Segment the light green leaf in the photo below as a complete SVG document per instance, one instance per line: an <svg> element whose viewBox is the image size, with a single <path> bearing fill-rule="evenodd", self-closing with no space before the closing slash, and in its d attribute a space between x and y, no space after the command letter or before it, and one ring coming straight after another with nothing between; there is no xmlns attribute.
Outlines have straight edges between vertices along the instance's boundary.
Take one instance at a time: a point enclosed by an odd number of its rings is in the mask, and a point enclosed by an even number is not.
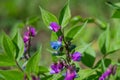
<svg viewBox="0 0 120 80"><path fill-rule="evenodd" d="M68 1L64 8L61 10L59 20L59 24L63 27L64 27L68 24L69 20L70 22L71 14L69 6L69 1Z"/></svg>
<svg viewBox="0 0 120 80"><path fill-rule="evenodd" d="M52 32L51 35L51 41L56 41L58 38L57 34L54 32Z"/></svg>
<svg viewBox="0 0 120 80"><path fill-rule="evenodd" d="M13 61L16 55L16 50L15 46L10 38L5 34L4 35L2 41L4 50L6 55L9 56Z"/></svg>
<svg viewBox="0 0 120 80"><path fill-rule="evenodd" d="M15 62L16 61L14 61L8 56L4 54L0 54L0 66L4 66L2 67L8 66L12 66L16 65Z"/></svg>
<svg viewBox="0 0 120 80"><path fill-rule="evenodd" d="M25 68L26 72L31 73L38 73L39 69L40 56L41 51L41 47L40 46L40 50L35 53L28 61L27 65L26 66L26 70Z"/></svg>
<svg viewBox="0 0 120 80"><path fill-rule="evenodd" d="M81 26L77 26L70 29L65 36L68 40L72 40L78 37L79 35L83 30L87 24L88 21L87 21Z"/></svg>
<svg viewBox="0 0 120 80"><path fill-rule="evenodd" d="M49 72L48 68L43 66L39 66L39 73L44 73Z"/></svg>
<svg viewBox="0 0 120 80"><path fill-rule="evenodd" d="M20 31L18 31L13 39L14 44L15 44L18 49L17 53L16 54L17 61L19 61L19 59L23 56L24 50L24 43L22 38L19 32Z"/></svg>
<svg viewBox="0 0 120 80"><path fill-rule="evenodd" d="M93 69L83 69L85 70L80 70L78 73L79 77L77 78L74 79L76 80L82 80L86 79L90 76L94 74L95 74L95 70Z"/></svg>
<svg viewBox="0 0 120 80"><path fill-rule="evenodd" d="M58 22L57 18L55 17L57 16L55 16L51 13L47 11L40 7L42 17L44 24L48 27L49 26L51 22Z"/></svg>
<svg viewBox="0 0 120 80"><path fill-rule="evenodd" d="M105 31L100 35L99 39L98 43L99 41L99 46L102 53L105 54L109 52L110 46L110 34L109 25L106 30L107 31Z"/></svg>
<svg viewBox="0 0 120 80"><path fill-rule="evenodd" d="M0 70L0 75L2 75L3 76L5 80L23 80L24 76L24 74L23 73L16 70Z"/></svg>

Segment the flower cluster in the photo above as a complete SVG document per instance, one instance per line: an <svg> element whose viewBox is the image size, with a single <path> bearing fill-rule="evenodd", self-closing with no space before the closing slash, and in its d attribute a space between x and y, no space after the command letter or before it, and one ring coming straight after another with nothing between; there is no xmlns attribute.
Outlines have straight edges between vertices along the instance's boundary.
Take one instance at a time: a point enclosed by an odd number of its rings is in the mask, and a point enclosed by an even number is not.
<svg viewBox="0 0 120 80"><path fill-rule="evenodd" d="M107 70L103 73L99 79L100 80L104 80L112 74L113 75L115 75L117 67L115 66L117 65L111 66L113 65L110 65Z"/></svg>
<svg viewBox="0 0 120 80"><path fill-rule="evenodd" d="M26 54L28 50L29 51L30 50L31 42L31 38L34 37L35 37L36 33L36 32L35 28L31 27L27 27L27 30L24 34L23 39L25 46L25 51L24 49L25 53L25 57L27 60L29 56L27 56L31 54L28 52L28 54Z"/></svg>
<svg viewBox="0 0 120 80"><path fill-rule="evenodd" d="M74 77L75 79L77 75L76 68L75 66L71 64L71 60L76 61L80 61L82 56L80 52L72 52L70 55L71 49L74 49L70 47L72 46L70 45L69 45L67 41L65 41L64 35L61 30L61 26L56 23L57 22L53 22L49 24L51 25L48 27L53 31L57 33L57 32L61 32L61 35L58 36L58 40L56 41L52 41L50 44L53 49L59 52L59 49L61 52L61 48L65 47L64 48L66 49L66 53L64 54L66 54L66 58L65 59L61 59L61 60L52 64L51 64L50 68L51 68L50 72L51 74L55 74L60 73L64 68L66 71L64 80L74 80ZM64 42L64 45L62 45L62 42ZM60 52L59 54L61 54Z"/></svg>

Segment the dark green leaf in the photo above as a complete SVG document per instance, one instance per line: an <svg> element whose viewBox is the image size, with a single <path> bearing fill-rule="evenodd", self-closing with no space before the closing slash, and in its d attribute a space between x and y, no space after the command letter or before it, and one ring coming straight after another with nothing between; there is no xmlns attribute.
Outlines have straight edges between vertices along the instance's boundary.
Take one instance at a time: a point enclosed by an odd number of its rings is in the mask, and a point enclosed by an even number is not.
<svg viewBox="0 0 120 80"><path fill-rule="evenodd" d="M120 9L117 9L112 16L112 18L120 18Z"/></svg>
<svg viewBox="0 0 120 80"><path fill-rule="evenodd" d="M42 17L44 24L48 27L49 26L51 22L58 22L57 18L51 13L47 11L40 7Z"/></svg>
<svg viewBox="0 0 120 80"><path fill-rule="evenodd" d="M68 23L71 17L71 14L69 6L69 1L68 1L64 8L61 10L59 20L59 24L63 27L65 27Z"/></svg>
<svg viewBox="0 0 120 80"><path fill-rule="evenodd" d="M95 51L91 48L90 47L81 55L83 55L82 59L82 63L88 67L91 67L92 68L94 64L96 55Z"/></svg>

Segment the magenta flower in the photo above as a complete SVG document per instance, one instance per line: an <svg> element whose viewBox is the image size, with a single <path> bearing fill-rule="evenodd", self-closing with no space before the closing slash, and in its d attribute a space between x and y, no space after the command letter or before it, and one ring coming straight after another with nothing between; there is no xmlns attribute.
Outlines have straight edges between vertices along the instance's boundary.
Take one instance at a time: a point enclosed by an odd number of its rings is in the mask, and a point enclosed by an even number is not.
<svg viewBox="0 0 120 80"><path fill-rule="evenodd" d="M52 31L57 32L59 31L60 27L56 22L52 22L52 24L51 22L49 27Z"/></svg>
<svg viewBox="0 0 120 80"><path fill-rule="evenodd" d="M63 62L59 62L57 63L53 63L51 66L50 74L51 73L52 74L56 74L60 72L63 68L64 67Z"/></svg>
<svg viewBox="0 0 120 80"><path fill-rule="evenodd" d="M63 80L74 80L76 78L77 74L75 68L72 66L68 66L66 73L65 79Z"/></svg>
<svg viewBox="0 0 120 80"><path fill-rule="evenodd" d="M30 37L34 37L36 35L36 31L35 28L31 27L28 27L26 32L24 34L24 38L23 36L24 43L27 43L29 41Z"/></svg>
<svg viewBox="0 0 120 80"><path fill-rule="evenodd" d="M76 52L72 54L71 57L73 61L80 61L82 56L82 54L80 52Z"/></svg>

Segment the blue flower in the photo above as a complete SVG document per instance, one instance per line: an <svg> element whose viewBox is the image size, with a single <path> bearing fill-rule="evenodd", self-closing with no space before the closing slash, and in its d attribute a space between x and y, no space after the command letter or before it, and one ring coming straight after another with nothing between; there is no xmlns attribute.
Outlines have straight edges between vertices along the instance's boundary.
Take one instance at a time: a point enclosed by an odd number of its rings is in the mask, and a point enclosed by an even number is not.
<svg viewBox="0 0 120 80"><path fill-rule="evenodd" d="M51 42L50 44L53 49L58 50L62 45L63 44L59 41L53 41L55 42Z"/></svg>

